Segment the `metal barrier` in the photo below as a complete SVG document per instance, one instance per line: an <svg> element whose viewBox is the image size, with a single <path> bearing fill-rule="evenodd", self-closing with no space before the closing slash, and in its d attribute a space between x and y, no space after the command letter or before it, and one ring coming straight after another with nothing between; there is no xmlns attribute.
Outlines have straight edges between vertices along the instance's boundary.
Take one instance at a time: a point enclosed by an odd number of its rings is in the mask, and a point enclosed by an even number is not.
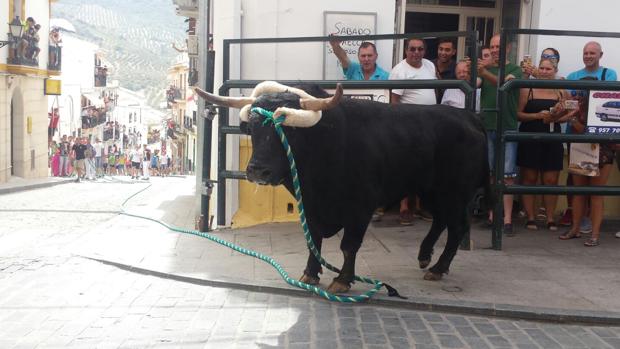
<svg viewBox="0 0 620 349"><path fill-rule="evenodd" d="M471 110L475 110L475 89L470 86L476 86L476 73L475 64L472 64L472 75L469 83L461 80L391 80L376 81L320 80L281 80L277 82L287 85L314 84L322 88L335 88L337 83L341 83L345 89L381 89L404 88L458 88L465 92L467 105ZM225 168L227 152L226 143L226 135L239 135L243 133L238 126L230 126L228 108L219 108L218 141L217 225L225 225L226 185L226 179L246 179L244 171L230 171ZM263 80L230 80L230 45L236 44L284 43L327 42L335 38L328 36L316 37L261 38L243 39L228 39L223 41L223 84L219 90L219 95L228 96L231 88L252 88ZM419 38L465 37L471 44L473 49L469 56L473 62L477 62L478 50L477 39L478 31L471 32L438 32L372 35L346 36L346 40L391 40Z"/></svg>
<svg viewBox="0 0 620 349"><path fill-rule="evenodd" d="M498 140L495 145L495 190L497 201L494 210L494 220L492 236L493 249L500 250L502 241L503 225L503 194L570 194L585 195L589 194L602 195L620 195L620 186L549 186L541 185L537 186L507 185L503 184L504 171L505 141L554 142L569 141L575 143L620 143L620 134L599 135L587 134L557 134L523 133L504 130L503 120L501 116L507 104L509 91L519 88L566 88L586 90L620 90L620 82L612 81L592 81L542 80L516 79L505 82L506 49L507 35L518 34L561 36L606 37L620 38L620 33L525 29L502 29L500 41L497 112L497 130Z"/></svg>

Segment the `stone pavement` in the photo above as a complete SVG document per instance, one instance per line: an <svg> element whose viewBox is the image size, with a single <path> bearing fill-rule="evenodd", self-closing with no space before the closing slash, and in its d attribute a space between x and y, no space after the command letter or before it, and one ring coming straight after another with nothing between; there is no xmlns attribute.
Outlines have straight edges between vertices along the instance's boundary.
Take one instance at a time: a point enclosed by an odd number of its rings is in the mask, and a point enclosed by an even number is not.
<svg viewBox="0 0 620 349"><path fill-rule="evenodd" d="M384 281L396 288L407 300L388 298L382 290L373 302L377 304L432 310L448 310L469 313L561 321L582 321L620 324L620 278L618 273L620 240L613 237L613 227L604 229L600 247L585 248L581 239L560 242L556 234L543 229L534 232L518 228L516 237L505 237L502 251L490 250L490 231L475 224L472 233L473 251L458 251L448 275L440 282L424 281L416 259L419 244L430 224L419 220L412 228L399 226L395 215L387 215L382 222L371 224L357 260L357 273ZM260 260L245 256L200 237L172 232L155 223L130 217L114 215L96 218L97 222L80 237L69 244L73 254L155 272L202 280L250 290L277 290L298 294L297 289L287 285L273 268ZM251 228L217 231L214 235L273 257L294 277L300 276L307 258L307 251L301 230L298 223L266 224ZM152 186L128 202L127 211L162 220L172 225L194 229L193 177L183 178L152 178ZM104 191L97 210L116 211L125 199L147 184L120 185L124 190ZM338 267L342 261L338 236L324 241L323 256ZM66 188L101 185L97 183L71 184L49 188L48 193L62 193ZM355 283L351 292L361 293L367 291L369 284ZM327 270L320 283L325 288L335 275ZM42 198L32 200L41 203L37 209L55 209ZM88 204L76 199L75 209L88 208ZM435 258L443 248L444 239L439 239ZM11 205L15 209L34 208L29 205L19 206ZM17 194L0 196L0 202Z"/></svg>
<svg viewBox="0 0 620 349"><path fill-rule="evenodd" d="M473 251L459 251L448 274L439 282L424 281L416 259L419 244L430 224L418 220L413 227L399 227L396 216L388 216L370 227L357 260L357 273L384 281L396 288L407 300L386 297L383 291L372 301L376 304L431 310L448 310L468 313L559 321L597 322L620 324L620 279L618 269L620 262L620 240L614 237L615 229L607 227L602 234L601 246L589 249L582 245L584 239L562 241L557 238L558 233L545 230L533 231L517 229L517 237L505 237L502 252L490 249L490 231L475 224L472 233ZM296 289L287 285L273 268L260 260L245 256L197 236L174 233L154 223L125 216L117 216L93 229L79 241L79 255L156 272L209 281L250 290L286 290L295 295ZM297 223L283 223L215 232L216 236L274 257L294 277L300 276L307 258L307 252L301 229ZM128 211L160 219L174 225L192 229L194 225L192 186L176 186L173 197L169 192L151 188L128 202ZM342 261L338 238L324 240L323 256L338 267ZM324 288L328 285L335 274L326 271L320 283ZM356 283L351 292L361 293L368 289L368 284ZM444 239L439 240L436 250L436 257L443 248Z"/></svg>
<svg viewBox="0 0 620 349"><path fill-rule="evenodd" d="M0 183L0 195L5 194L18 192L26 190L30 190L48 187L60 184L70 183L71 181L75 180L75 177L50 177L31 179L26 179L18 177L11 177L8 181L4 183Z"/></svg>
<svg viewBox="0 0 620 349"><path fill-rule="evenodd" d="M428 284L421 279L422 274L401 251L400 262L393 254L408 247L407 235L419 240L417 229L390 227L392 218L373 228L358 264L360 269L382 274L377 277L394 279L393 284L411 299L400 303L382 298L369 304L351 305L332 303L286 286L271 268L198 237L170 232L153 222L117 215L118 208L128 196L147 188L128 203L129 210L188 227L193 225L192 203L194 178L151 178L150 185L140 181L106 181L74 183L0 196L0 348L387 348L620 348L620 328L597 325L558 324L484 316L486 300L492 293L479 286L473 291L458 282L470 274L464 263L480 264L482 272L489 271L476 255L492 253L494 268L500 269L504 259L515 259L508 248L503 252L480 249L468 252L460 251L456 261L460 266L441 282ZM296 224L274 224L256 228L221 232L217 234L253 248L275 254L292 276L301 271L307 253ZM449 303L446 296L451 294L453 306L469 306L467 314L421 311L413 308L437 310ZM524 289L523 296L542 304L537 298L550 299L544 288ZM503 279L482 281L501 286L519 273L507 268ZM372 255L381 255L395 265L396 274L383 261L368 267ZM337 242L331 241L327 252L329 260L338 258ZM560 241L548 240L549 261L558 258L549 247ZM610 287L614 280L600 279L596 287ZM517 244L518 236L509 243L527 252L528 246ZM532 312L522 312L522 316L532 318ZM565 312L577 309L564 304ZM606 237L604 242L610 244L615 240ZM323 284L332 277L326 275Z"/></svg>

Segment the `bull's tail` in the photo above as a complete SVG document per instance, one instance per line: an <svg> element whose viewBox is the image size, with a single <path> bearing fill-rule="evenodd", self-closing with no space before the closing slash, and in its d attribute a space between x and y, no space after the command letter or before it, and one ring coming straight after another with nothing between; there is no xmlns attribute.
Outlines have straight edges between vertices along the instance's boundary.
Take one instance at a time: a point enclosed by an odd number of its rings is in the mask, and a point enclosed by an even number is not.
<svg viewBox="0 0 620 349"><path fill-rule="evenodd" d="M481 176L481 181L480 185L483 189L483 201L485 209L493 209L496 202L496 198L491 186L490 177L491 172L488 160L488 136L486 131L483 127L485 138L484 152L485 156L483 159L484 164L482 168L483 168L483 173Z"/></svg>

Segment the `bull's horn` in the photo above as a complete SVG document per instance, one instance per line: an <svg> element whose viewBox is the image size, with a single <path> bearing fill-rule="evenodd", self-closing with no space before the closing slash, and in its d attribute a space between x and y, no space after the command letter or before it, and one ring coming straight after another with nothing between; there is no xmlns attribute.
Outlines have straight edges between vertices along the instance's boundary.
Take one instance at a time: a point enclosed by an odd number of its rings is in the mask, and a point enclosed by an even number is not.
<svg viewBox="0 0 620 349"><path fill-rule="evenodd" d="M297 127L311 127L318 123L323 115L321 111L306 110L284 107L280 107L275 110L273 118L276 118L284 113L285 119L282 124L286 126Z"/></svg>
<svg viewBox="0 0 620 349"><path fill-rule="evenodd" d="M336 106L339 102L343 94L343 89L341 84L337 84L335 93L332 97L324 98L310 99L302 98L300 101L301 108L305 110L310 110L317 111L330 109Z"/></svg>
<svg viewBox="0 0 620 349"><path fill-rule="evenodd" d="M211 103L219 106L223 106L235 108L241 108L247 105L254 103L256 97L225 97L214 95L203 90L197 87L194 87L194 92L207 101Z"/></svg>

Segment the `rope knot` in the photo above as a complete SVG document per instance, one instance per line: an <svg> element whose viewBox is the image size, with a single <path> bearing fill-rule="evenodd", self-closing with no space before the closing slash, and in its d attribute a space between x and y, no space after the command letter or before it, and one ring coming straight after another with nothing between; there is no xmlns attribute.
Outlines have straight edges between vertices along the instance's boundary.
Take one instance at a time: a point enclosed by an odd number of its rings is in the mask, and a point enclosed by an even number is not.
<svg viewBox="0 0 620 349"><path fill-rule="evenodd" d="M270 123L272 123L276 128L280 126L284 122L285 118L285 115L280 115L279 117L275 118L274 117L274 112L259 107L255 107L250 110L264 116L266 120L262 121L264 126Z"/></svg>

